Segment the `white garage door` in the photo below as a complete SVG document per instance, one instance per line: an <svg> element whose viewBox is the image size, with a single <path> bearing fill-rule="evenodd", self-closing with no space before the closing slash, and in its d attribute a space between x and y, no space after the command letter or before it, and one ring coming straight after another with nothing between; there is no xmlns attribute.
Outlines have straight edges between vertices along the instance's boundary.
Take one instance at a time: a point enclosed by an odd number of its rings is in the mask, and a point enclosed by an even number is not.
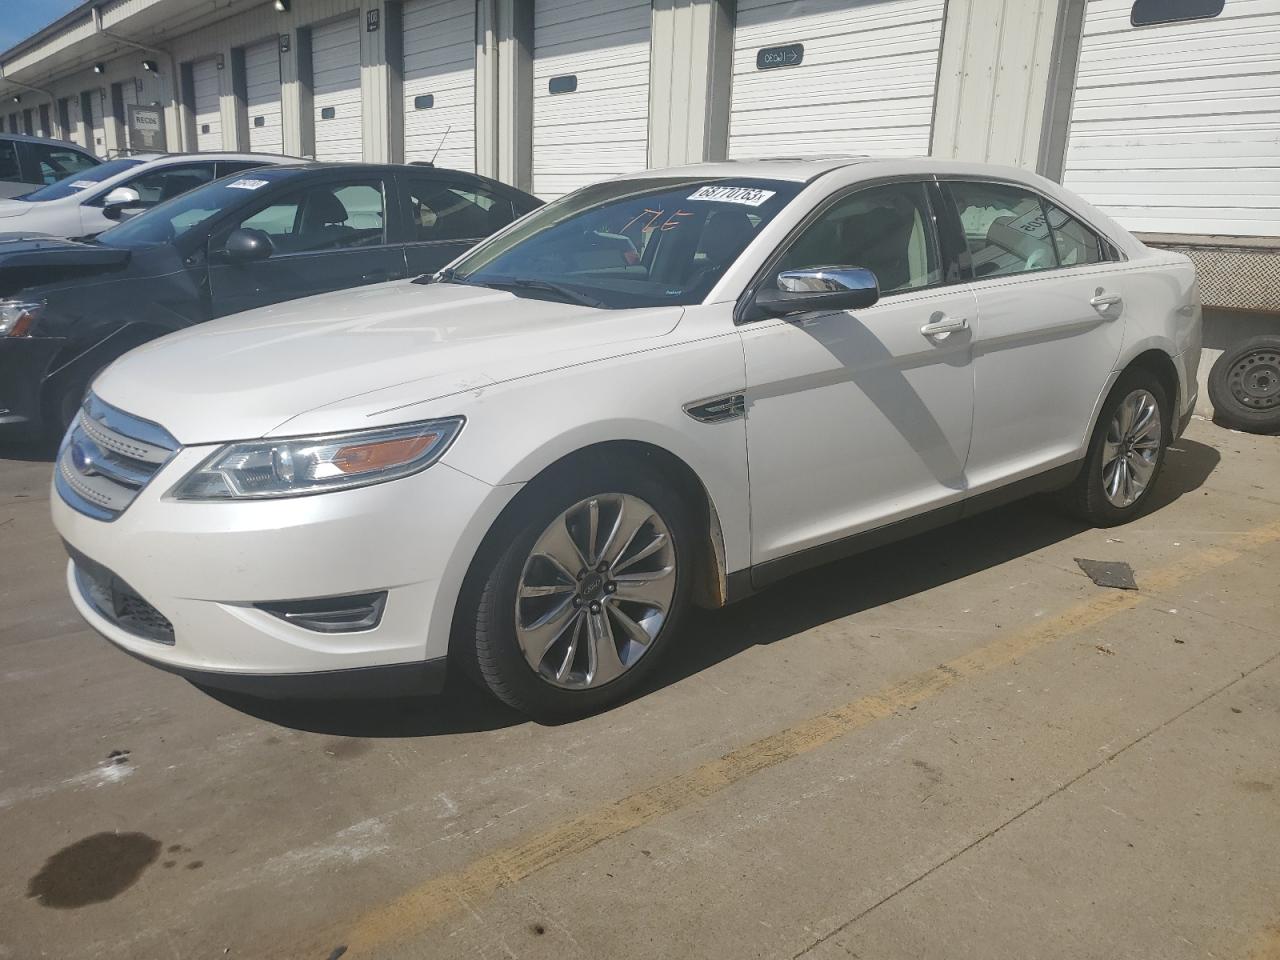
<svg viewBox="0 0 1280 960"><path fill-rule="evenodd" d="M121 110L120 115L117 119L120 125L121 135L124 139L126 147L133 147L129 140L128 123L128 104L139 104L138 85L135 79L126 79L120 83L121 101Z"/></svg>
<svg viewBox="0 0 1280 960"><path fill-rule="evenodd" d="M90 149L101 157L106 155L104 102L100 91L94 90L89 97L89 103L92 114L90 136Z"/></svg>
<svg viewBox="0 0 1280 960"><path fill-rule="evenodd" d="M1092 0L1088 3L1063 181L1132 230L1193 235L1280 236L1280 0L1229 0L1219 16L1209 19L1136 27L1131 25L1132 0Z"/></svg>
<svg viewBox="0 0 1280 960"><path fill-rule="evenodd" d="M476 29L474 0L412 0L403 7L404 61L403 71L405 119L404 126L406 161L435 159L436 165L471 172L475 171L475 83Z"/></svg>
<svg viewBox="0 0 1280 960"><path fill-rule="evenodd" d="M315 27L312 33L313 98L315 118L316 159L332 161L360 161L363 155L362 140L362 102L360 86L360 25L357 17L344 19Z"/></svg>
<svg viewBox="0 0 1280 960"><path fill-rule="evenodd" d="M843 154L924 155L929 149L944 12L943 0L739 0L734 47L729 154L730 158Z"/></svg>
<svg viewBox="0 0 1280 960"><path fill-rule="evenodd" d="M220 100L220 73L214 58L193 63L192 70L196 131L196 145L198 151L219 151L224 149L221 125Z"/></svg>
<svg viewBox="0 0 1280 960"><path fill-rule="evenodd" d="M651 0L535 0L533 139L533 191L548 200L598 180L645 169L647 162L651 13Z"/></svg>
<svg viewBox="0 0 1280 960"><path fill-rule="evenodd" d="M273 39L244 48L244 59L247 113L250 149L255 152L268 153L283 153L283 128L281 106L281 77L278 39Z"/></svg>

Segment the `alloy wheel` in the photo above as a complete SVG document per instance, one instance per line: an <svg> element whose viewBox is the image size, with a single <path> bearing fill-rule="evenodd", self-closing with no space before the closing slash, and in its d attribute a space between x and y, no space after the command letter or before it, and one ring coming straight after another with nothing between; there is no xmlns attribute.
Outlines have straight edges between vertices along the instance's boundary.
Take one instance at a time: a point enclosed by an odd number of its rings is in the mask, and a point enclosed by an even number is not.
<svg viewBox="0 0 1280 960"><path fill-rule="evenodd" d="M582 500L559 515L539 537L523 567L517 589L515 619L517 637L527 662L546 682L568 689L596 688L619 678L651 649L669 614L676 589L676 555L670 529L654 508L633 494L605 493Z"/></svg>
<svg viewBox="0 0 1280 960"><path fill-rule="evenodd" d="M1108 429L1103 448L1102 465L1103 494L1114 507L1129 507L1141 497L1149 485L1159 460L1163 434L1159 404L1151 392L1138 388L1125 397L1116 409Z"/></svg>

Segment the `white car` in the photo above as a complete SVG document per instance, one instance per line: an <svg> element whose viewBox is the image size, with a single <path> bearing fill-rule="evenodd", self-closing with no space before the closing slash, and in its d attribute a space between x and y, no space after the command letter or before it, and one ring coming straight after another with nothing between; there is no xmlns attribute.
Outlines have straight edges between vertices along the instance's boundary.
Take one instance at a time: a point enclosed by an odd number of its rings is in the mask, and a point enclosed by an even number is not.
<svg viewBox="0 0 1280 960"><path fill-rule="evenodd" d="M108 161L15 198L0 200L0 234L42 235L87 239L154 205L221 177L263 165L298 163L296 158L248 153L203 153L182 155L140 154Z"/></svg>
<svg viewBox="0 0 1280 960"><path fill-rule="evenodd" d="M1127 521L1146 506L1168 446L1189 421L1196 396L1201 314L1195 272L1187 257L1147 248L1114 222L1053 182L1016 170L946 161L848 159L734 162L655 171L589 187L532 212L435 275L270 306L161 339L128 354L100 375L56 462L53 518L71 553L67 583L78 610L98 632L133 655L206 685L277 695L438 689L447 661L464 667L507 703L544 720L596 710L632 692L680 636L681 615L689 605L720 606L796 572L1038 490L1058 489L1081 516L1101 525Z"/></svg>

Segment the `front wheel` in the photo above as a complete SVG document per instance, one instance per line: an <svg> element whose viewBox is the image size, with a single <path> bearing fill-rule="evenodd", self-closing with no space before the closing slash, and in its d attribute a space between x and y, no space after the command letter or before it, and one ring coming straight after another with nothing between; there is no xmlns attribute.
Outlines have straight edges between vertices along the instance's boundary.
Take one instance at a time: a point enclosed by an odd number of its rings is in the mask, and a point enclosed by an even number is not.
<svg viewBox="0 0 1280 960"><path fill-rule="evenodd" d="M509 524L516 529L493 538L492 567L477 595L471 626L475 668L486 686L501 700L538 720L557 721L593 712L620 701L636 689L655 666L687 605L689 560L693 545L689 507L669 485L621 463L531 484Z"/></svg>
<svg viewBox="0 0 1280 960"><path fill-rule="evenodd" d="M1121 376L1106 399L1093 433L1081 472L1064 494L1067 506L1078 517L1096 526L1111 526L1130 521L1142 512L1159 475L1172 434L1170 405L1159 379L1146 370L1130 370Z"/></svg>

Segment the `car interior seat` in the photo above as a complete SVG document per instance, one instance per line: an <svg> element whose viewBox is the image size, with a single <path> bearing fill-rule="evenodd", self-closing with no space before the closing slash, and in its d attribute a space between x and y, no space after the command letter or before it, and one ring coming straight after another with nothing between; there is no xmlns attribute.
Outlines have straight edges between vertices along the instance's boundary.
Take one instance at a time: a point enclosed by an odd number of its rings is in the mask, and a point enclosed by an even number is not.
<svg viewBox="0 0 1280 960"><path fill-rule="evenodd" d="M300 220L298 250L315 250L338 246L356 234L355 229L347 225L349 214L342 203L330 189L320 188L308 192L305 196Z"/></svg>

